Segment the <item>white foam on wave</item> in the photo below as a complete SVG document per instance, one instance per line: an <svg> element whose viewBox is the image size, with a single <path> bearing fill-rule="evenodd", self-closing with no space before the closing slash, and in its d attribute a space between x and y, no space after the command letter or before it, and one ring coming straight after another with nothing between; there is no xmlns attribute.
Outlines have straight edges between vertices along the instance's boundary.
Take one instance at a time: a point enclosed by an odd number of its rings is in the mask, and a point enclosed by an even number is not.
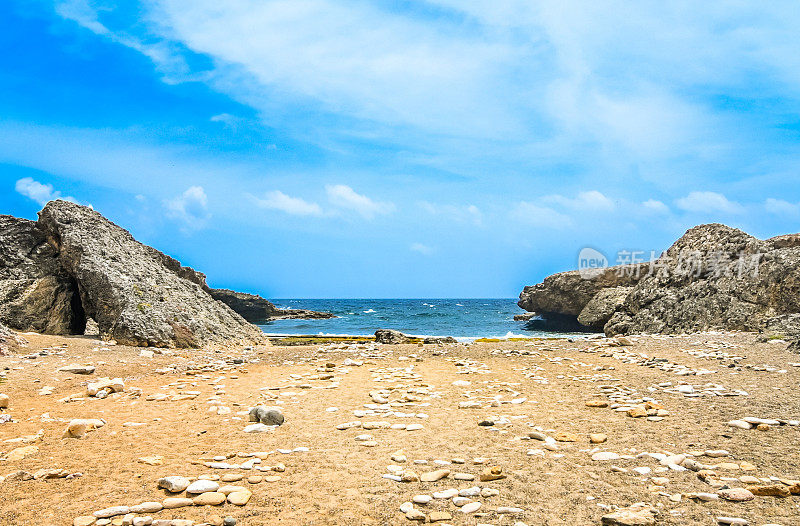
<svg viewBox="0 0 800 526"><path fill-rule="evenodd" d="M365 313L375 313L378 312L373 309L369 309L362 312Z"/></svg>

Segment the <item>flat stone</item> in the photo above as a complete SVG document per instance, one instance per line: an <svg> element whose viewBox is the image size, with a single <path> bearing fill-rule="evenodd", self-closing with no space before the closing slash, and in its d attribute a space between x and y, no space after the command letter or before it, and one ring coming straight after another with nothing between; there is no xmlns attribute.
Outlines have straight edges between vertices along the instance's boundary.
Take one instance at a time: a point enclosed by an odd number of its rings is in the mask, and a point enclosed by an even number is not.
<svg viewBox="0 0 800 526"><path fill-rule="evenodd" d="M226 494L219 492L206 492L202 493L193 499L193 503L196 505L209 505L213 506L220 505L226 502Z"/></svg>
<svg viewBox="0 0 800 526"><path fill-rule="evenodd" d="M130 507L130 513L140 514L151 513L157 513L163 509L163 505L159 502L144 502L140 504Z"/></svg>
<svg viewBox="0 0 800 526"><path fill-rule="evenodd" d="M81 516L73 519L73 526L90 526L96 523L96 517L92 516Z"/></svg>
<svg viewBox="0 0 800 526"><path fill-rule="evenodd" d="M441 511L434 511L429 514L428 518L431 523L441 521L452 520L452 516L450 513Z"/></svg>
<svg viewBox="0 0 800 526"><path fill-rule="evenodd" d="M194 504L192 500L193 499L181 497L171 497L165 499L162 503L164 509L173 509L190 506Z"/></svg>
<svg viewBox="0 0 800 526"><path fill-rule="evenodd" d="M227 495L227 499L229 503L239 506L243 506L247 504L252 496L252 492L244 490L246 491L236 491L231 493Z"/></svg>
<svg viewBox="0 0 800 526"><path fill-rule="evenodd" d="M430 503L433 499L433 497L429 495L416 495L412 497L412 502L418 504L426 504Z"/></svg>
<svg viewBox="0 0 800 526"><path fill-rule="evenodd" d="M190 494L200 494L208 492L216 492L219 488L219 484L216 482L208 480L201 480L196 481L192 483L186 488L186 492Z"/></svg>
<svg viewBox="0 0 800 526"><path fill-rule="evenodd" d="M718 494L724 499L729 501L738 502L744 502L749 501L754 499L755 497L753 493L747 489L741 488L732 488L728 489L723 489L718 491Z"/></svg>
<svg viewBox="0 0 800 526"><path fill-rule="evenodd" d="M59 369L60 372L65 372L75 374L87 375L95 373L95 367L88 365L71 364L71 365L66 366Z"/></svg>
<svg viewBox="0 0 800 526"><path fill-rule="evenodd" d="M482 504L481 502L470 502L460 507L460 511L465 514L476 512L477 510L481 508Z"/></svg>
<svg viewBox="0 0 800 526"><path fill-rule="evenodd" d="M116 506L99 510L94 512L93 515L97 518L109 518L130 513L130 510L128 506Z"/></svg>
<svg viewBox="0 0 800 526"><path fill-rule="evenodd" d="M601 518L602 525L615 526L652 526L656 524L655 519L652 513L649 509L640 510L632 509L623 509L606 515Z"/></svg>
<svg viewBox="0 0 800 526"><path fill-rule="evenodd" d="M760 496L768 496L785 498L790 496L791 492L787 486L776 484L769 485L757 485L749 486L748 489L753 495Z"/></svg>
<svg viewBox="0 0 800 526"><path fill-rule="evenodd" d="M420 475L420 480L423 482L434 482L440 480L449 476L451 471L447 469L441 469L430 472L424 473Z"/></svg>
<svg viewBox="0 0 800 526"><path fill-rule="evenodd" d="M607 441L607 435L606 435L602 433L590 433L589 436L590 442L595 444L599 443L603 443Z"/></svg>

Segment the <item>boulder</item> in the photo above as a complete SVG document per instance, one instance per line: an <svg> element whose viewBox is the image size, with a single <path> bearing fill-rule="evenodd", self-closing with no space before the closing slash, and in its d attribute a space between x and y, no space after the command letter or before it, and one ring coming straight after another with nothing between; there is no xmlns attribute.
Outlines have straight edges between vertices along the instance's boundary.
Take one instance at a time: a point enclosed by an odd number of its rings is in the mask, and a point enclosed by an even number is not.
<svg viewBox="0 0 800 526"><path fill-rule="evenodd" d="M409 337L399 331L387 329L380 329L375 332L375 340L377 343L388 344L402 344L411 341Z"/></svg>
<svg viewBox="0 0 800 526"><path fill-rule="evenodd" d="M552 275L534 287L525 287L520 296L519 305L529 311L575 316L581 324L604 330L607 335L646 333L682 333L716 329L771 332L784 337L800 338L800 233L760 240L739 230L719 224L707 224L690 229L655 261L643 264L607 268L589 275L575 271Z"/></svg>
<svg viewBox="0 0 800 526"><path fill-rule="evenodd" d="M249 412L249 421L256 422L269 426L278 426L283 424L285 419L281 409L277 407L255 406Z"/></svg>
<svg viewBox="0 0 800 526"><path fill-rule="evenodd" d="M25 346L29 342L1 323L0 324L0 357L17 351L20 347Z"/></svg>
<svg viewBox="0 0 800 526"><path fill-rule="evenodd" d="M459 343L454 337L446 336L448 337L438 337L434 336L432 337L427 337L423 339L423 344L446 344Z"/></svg>
<svg viewBox="0 0 800 526"><path fill-rule="evenodd" d="M96 320L102 336L129 345L190 348L213 344L257 344L266 342L263 333L225 305L213 299L206 290L205 276L158 251L135 240L131 234L90 208L57 199L47 204L39 214L38 226L57 255L57 261L78 286L83 313L82 318L84 324L87 316Z"/></svg>
<svg viewBox="0 0 800 526"><path fill-rule="evenodd" d="M50 334L78 334L83 332L85 321L77 283L60 265L55 248L48 244L47 239L35 222L0 214L0 321L13 329L21 331L31 331Z"/></svg>

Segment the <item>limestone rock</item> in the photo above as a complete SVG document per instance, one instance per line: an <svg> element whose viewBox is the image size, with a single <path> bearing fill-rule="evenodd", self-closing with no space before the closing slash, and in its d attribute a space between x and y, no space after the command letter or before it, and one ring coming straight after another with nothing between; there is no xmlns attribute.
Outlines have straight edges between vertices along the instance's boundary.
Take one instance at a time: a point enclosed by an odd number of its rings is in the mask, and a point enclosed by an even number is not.
<svg viewBox="0 0 800 526"><path fill-rule="evenodd" d="M196 347L214 343L234 343L252 344L265 342L263 333L226 306L209 296L203 275L158 251L135 240L130 233L111 222L92 209L65 201L58 200L49 202L40 213L37 225L53 248L61 266L78 285L84 321L87 316L97 321L101 334L124 344L163 347Z"/></svg>
<svg viewBox="0 0 800 526"><path fill-rule="evenodd" d="M57 250L48 243L47 237L35 222L0 214L0 322L13 329L26 332L31 331L49 334L82 334L85 326L85 318L76 281L63 269L57 258Z"/></svg>
<svg viewBox="0 0 800 526"><path fill-rule="evenodd" d="M528 311L566 315L597 328L610 312L610 317L602 328L607 335L639 333L678 333L717 329L780 332L777 336L796 339L800 337L800 250L800 236L793 235L761 240L736 229L719 224L708 224L691 228L655 262L629 266L602 269L589 276L575 271L551 275L540 284L523 289L518 305Z"/></svg>
<svg viewBox="0 0 800 526"><path fill-rule="evenodd" d="M410 341L409 337L399 331L387 329L380 329L375 332L375 340L377 343L388 344L400 344L407 343Z"/></svg>
<svg viewBox="0 0 800 526"><path fill-rule="evenodd" d="M319 312L302 309L279 309L274 304L258 295L243 293L225 289L209 289L210 295L215 299L225 304L250 323L261 323L277 319L318 319L335 318L333 314L325 312Z"/></svg>

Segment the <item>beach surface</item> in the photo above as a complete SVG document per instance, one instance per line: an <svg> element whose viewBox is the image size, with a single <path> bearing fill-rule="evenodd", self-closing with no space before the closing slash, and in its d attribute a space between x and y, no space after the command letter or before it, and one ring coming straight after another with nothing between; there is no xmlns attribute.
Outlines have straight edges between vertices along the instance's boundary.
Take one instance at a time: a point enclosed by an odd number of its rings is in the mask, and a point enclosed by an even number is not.
<svg viewBox="0 0 800 526"><path fill-rule="evenodd" d="M237 348L215 351L160 350L111 345L93 338L23 335L31 343L18 354L0 357L0 393L7 395L6 422L0 424L0 524L92 524L92 513L119 505L119 513L94 524L129 524L131 506L187 495L158 488L161 477L181 476L239 488L239 496L251 494L244 504L194 505L134 514L155 520L187 520L171 524L221 524L222 517L234 517L239 525L282 524L411 524L418 520L448 524L600 525L601 518L640 502L626 513L664 525L717 524L719 517L746 519L751 525L797 525L800 511L800 452L800 358L779 341L761 343L749 333L703 333L685 336L636 336L625 338L558 339L438 345L317 344L308 346ZM249 434L248 409L260 405L281 407L285 424ZM63 437L72 419L102 419L106 423L75 438ZM105 389L106 397L87 396L87 385L104 377L122 379L123 389ZM756 423L751 429L735 428L728 422L746 419Z"/></svg>

